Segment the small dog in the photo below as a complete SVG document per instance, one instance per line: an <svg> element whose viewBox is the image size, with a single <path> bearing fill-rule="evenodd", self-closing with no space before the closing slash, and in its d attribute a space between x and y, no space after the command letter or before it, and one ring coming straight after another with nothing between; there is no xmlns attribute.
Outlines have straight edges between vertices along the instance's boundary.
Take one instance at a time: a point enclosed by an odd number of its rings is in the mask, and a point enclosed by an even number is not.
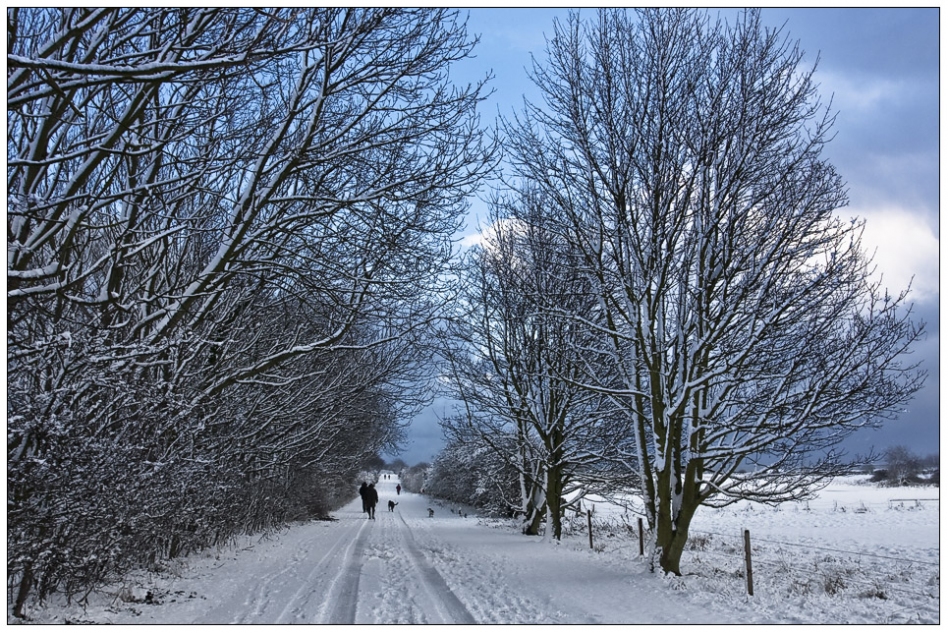
<svg viewBox="0 0 948 633"><path fill-rule="evenodd" d="M394 509L397 504L398 506L398 503L391 500L389 500L388 503L388 507L390 512L394 512Z"/></svg>
<svg viewBox="0 0 948 633"><path fill-rule="evenodd" d="M434 511L431 507L427 508L429 518L432 518L434 515Z"/></svg>

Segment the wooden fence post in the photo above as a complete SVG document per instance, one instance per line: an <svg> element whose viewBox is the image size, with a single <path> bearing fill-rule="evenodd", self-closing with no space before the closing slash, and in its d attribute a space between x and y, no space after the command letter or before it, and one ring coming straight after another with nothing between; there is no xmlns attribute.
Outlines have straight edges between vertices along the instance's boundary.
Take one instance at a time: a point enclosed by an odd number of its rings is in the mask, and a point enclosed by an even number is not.
<svg viewBox="0 0 948 633"><path fill-rule="evenodd" d="M644 556L644 544L643 525L643 521L641 517L638 517L639 544L640 556Z"/></svg>
<svg viewBox="0 0 948 633"><path fill-rule="evenodd" d="M591 517L591 510L587 510L587 518L588 524L589 540L590 548L593 549L593 537Z"/></svg>
<svg viewBox="0 0 948 633"><path fill-rule="evenodd" d="M744 531L744 537L745 557L746 569L747 587L748 595L753 596L753 577L751 555L750 532L746 528Z"/></svg>

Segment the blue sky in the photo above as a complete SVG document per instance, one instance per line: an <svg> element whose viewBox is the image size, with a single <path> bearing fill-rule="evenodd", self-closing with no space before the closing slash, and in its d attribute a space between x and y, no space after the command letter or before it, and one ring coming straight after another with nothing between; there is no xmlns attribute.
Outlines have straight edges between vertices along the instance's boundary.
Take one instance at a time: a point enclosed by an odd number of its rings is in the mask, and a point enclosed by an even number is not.
<svg viewBox="0 0 948 633"><path fill-rule="evenodd" d="M860 432L844 445L853 454L900 444L923 456L938 452L939 434L939 81L939 9L764 9L761 16L766 26L783 27L791 39L798 41L808 64L820 59L816 77L823 102L833 99L837 136L824 153L848 183L850 205L839 212L845 217L857 216L867 220L863 246L875 254L874 260L886 286L894 291L912 284L916 318L926 322L928 335L916 349L914 358L929 372L927 383L900 420L886 424L882 430ZM474 59L464 61L452 69L452 78L459 83L472 82L492 70L494 94L482 110L485 123L491 123L498 112L506 116L521 109L524 96L536 102L539 95L526 75L533 55L540 61L545 61L545 34L551 34L554 18L565 19L569 9L470 9L468 31L481 37ZM450 413L449 405L439 401L413 421L402 459L411 464L432 459L444 444L436 417ZM474 234L487 212L483 203L473 202L467 234ZM733 10L721 10L722 17L733 15Z"/></svg>

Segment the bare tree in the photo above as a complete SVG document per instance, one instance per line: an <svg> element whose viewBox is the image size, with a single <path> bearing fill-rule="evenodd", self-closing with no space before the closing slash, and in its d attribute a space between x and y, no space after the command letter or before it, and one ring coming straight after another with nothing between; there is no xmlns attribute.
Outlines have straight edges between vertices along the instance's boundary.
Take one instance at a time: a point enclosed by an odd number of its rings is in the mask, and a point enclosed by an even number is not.
<svg viewBox="0 0 948 633"><path fill-rule="evenodd" d="M429 470L425 483L425 493L440 499L471 506L490 516L514 516L521 510L519 473L509 460L479 438L469 438L474 441L450 441L435 459Z"/></svg>
<svg viewBox="0 0 948 633"><path fill-rule="evenodd" d="M893 297L877 283L860 245L861 223L836 214L846 202L844 183L820 152L831 136L832 117L817 98L812 69L801 67L802 53L779 31L761 27L758 11L744 11L734 24L711 23L704 13L686 10L603 10L584 24L576 13L555 28L546 64L536 64L534 78L544 97L506 125L515 173L548 196L596 283L602 304L602 340L619 361L620 389L601 371L590 380L622 406L632 422L645 504L661 569L677 574L691 519L701 505L724 505L743 498L767 502L803 498L842 469L837 443L853 430L897 416L925 378L901 360L922 330L910 320L903 292Z"/></svg>
<svg viewBox="0 0 948 633"><path fill-rule="evenodd" d="M508 461L520 473L525 534L537 534L542 520L547 519L547 534L559 540L565 497L581 496L605 481L607 466L624 434L615 428L608 401L599 393L583 386L584 364L588 362L593 331L577 317L587 317L598 308L598 299L567 242L550 230L545 197L527 192L508 199L495 199L483 246L469 257L461 303L464 313L457 319L447 357L451 366L453 396L464 403L465 414L449 419L444 426L458 437L474 436Z"/></svg>
<svg viewBox="0 0 948 633"><path fill-rule="evenodd" d="M897 445L886 450L885 454L887 469L887 476L892 485L904 485L913 480L917 480L918 475L921 468L921 459L906 447L902 445Z"/></svg>
<svg viewBox="0 0 948 633"><path fill-rule="evenodd" d="M263 507L265 499L279 499L294 465L343 473L362 458L397 441L399 416L419 403L409 375L420 366L419 346L440 308L434 299L469 195L491 164L491 145L483 141L476 112L485 84L455 88L447 79L448 65L469 55L474 44L456 12L440 9L310 8L10 8L8 14L8 467L10 532L19 538L7 574L20 579L16 614L30 589L50 590L76 582L95 582L103 570L78 571L90 550L148 552L156 542L191 537L195 521L156 530L147 517L172 518L171 506L185 498L218 534L277 522L287 509ZM135 498L145 492L166 507L151 514L134 512ZM60 528L63 514L89 521L81 530ZM113 506L86 491L111 486ZM216 515L217 507L249 516L245 522ZM119 511L130 517L125 529L113 529ZM216 490L201 506L200 488ZM125 547L102 546L124 538Z"/></svg>

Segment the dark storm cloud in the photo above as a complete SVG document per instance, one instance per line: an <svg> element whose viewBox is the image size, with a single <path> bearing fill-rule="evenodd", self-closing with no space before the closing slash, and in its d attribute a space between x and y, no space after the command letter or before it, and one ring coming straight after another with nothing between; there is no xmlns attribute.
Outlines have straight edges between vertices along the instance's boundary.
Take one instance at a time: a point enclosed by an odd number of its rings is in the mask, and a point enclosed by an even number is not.
<svg viewBox="0 0 948 633"><path fill-rule="evenodd" d="M798 41L810 64L819 56L817 79L824 102L833 97L832 107L837 113L837 135L826 151L849 184L853 204L892 202L914 206L937 230L938 212L939 34L937 9L764 9L761 15L766 24L783 27L791 41Z"/></svg>
<svg viewBox="0 0 948 633"><path fill-rule="evenodd" d="M939 201L939 10L931 9L763 9L762 18L766 24L783 28L791 41L798 41L811 65L820 55L816 76L824 103L832 97L832 109L837 112L836 136L826 149L826 155L849 185L850 206L839 213L867 218L866 251L876 252L876 262L887 286L895 290L904 289L914 275L912 300L916 319L927 323L927 335L904 360L906 364L916 363L929 374L926 383L897 420L884 422L879 430L864 430L847 439L842 448L862 454L900 444L923 456L939 452L939 290L938 267Z"/></svg>

